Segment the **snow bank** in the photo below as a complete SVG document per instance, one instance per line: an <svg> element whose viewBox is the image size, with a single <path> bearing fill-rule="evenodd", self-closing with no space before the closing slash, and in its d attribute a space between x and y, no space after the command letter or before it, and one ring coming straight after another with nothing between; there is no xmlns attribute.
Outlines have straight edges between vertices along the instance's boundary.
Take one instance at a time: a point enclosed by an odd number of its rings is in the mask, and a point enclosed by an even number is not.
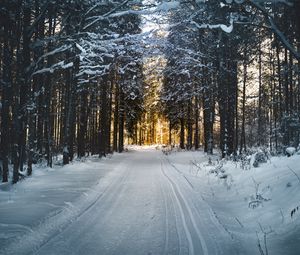
<svg viewBox="0 0 300 255"><path fill-rule="evenodd" d="M33 247L39 247L60 229L69 224L82 214L104 191L107 186L114 180L114 174L119 171L112 172L111 170L117 168L120 160L123 155L117 155L110 159L106 158L101 160L97 157L92 157L88 158L83 161L76 161L64 167L57 165L53 168L41 167L34 167L33 176L29 177L15 185L6 184L0 186L0 254L31 254Z"/></svg>
<svg viewBox="0 0 300 255"><path fill-rule="evenodd" d="M300 202L299 198L300 190L300 170L299 165L300 159L300 155L295 155L289 158L284 156L270 158L267 163L263 163L255 168L249 164L246 168L243 162L237 162L222 160L215 156L211 157L200 152L176 152L166 157L174 167L174 170L179 171L189 183L193 186L197 193L203 197L220 222L229 233L244 246L249 248L249 255L254 248L254 254L259 254L259 244L265 252L265 248L270 254L299 254L300 248L299 238L300 228ZM289 150L294 154L295 150ZM266 247L264 243L266 237Z"/></svg>

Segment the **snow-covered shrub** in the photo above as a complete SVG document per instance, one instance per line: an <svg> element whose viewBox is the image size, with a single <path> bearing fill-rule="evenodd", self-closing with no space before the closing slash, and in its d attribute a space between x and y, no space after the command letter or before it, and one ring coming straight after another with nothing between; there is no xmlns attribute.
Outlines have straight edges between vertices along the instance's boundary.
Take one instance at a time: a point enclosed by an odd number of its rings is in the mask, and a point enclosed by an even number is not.
<svg viewBox="0 0 300 255"><path fill-rule="evenodd" d="M208 160L208 165L212 165L212 163L213 165L212 160L210 156Z"/></svg>
<svg viewBox="0 0 300 255"><path fill-rule="evenodd" d="M287 147L285 151L287 156L289 157L295 154L296 152L296 148L294 147Z"/></svg>
<svg viewBox="0 0 300 255"><path fill-rule="evenodd" d="M260 150L254 154L251 159L251 165L254 167L258 167L260 164L265 163L266 163L269 158L268 154L265 152L261 150Z"/></svg>
<svg viewBox="0 0 300 255"><path fill-rule="evenodd" d="M248 203L249 208L254 209L262 205L264 201L265 202L269 201L272 199L265 198L260 194L259 193L254 196L251 196L249 204Z"/></svg>
<svg viewBox="0 0 300 255"><path fill-rule="evenodd" d="M214 175L219 176L220 174L224 174L225 172L225 171L223 167L223 163L224 163L222 159L221 161L219 161L216 167L215 167L208 172L211 174L216 174Z"/></svg>
<svg viewBox="0 0 300 255"><path fill-rule="evenodd" d="M263 203L264 202L272 200L264 197L263 198L262 192L258 191L260 190L259 188L261 183L256 181L253 177L252 179L254 184L255 191L255 195L250 197L250 201L248 205L248 207L254 209L262 205ZM267 188L270 189L269 185Z"/></svg>
<svg viewBox="0 0 300 255"><path fill-rule="evenodd" d="M251 159L251 156L246 154L241 154L240 157L239 162L240 160L240 168L244 170L249 170L251 167L250 163Z"/></svg>
<svg viewBox="0 0 300 255"><path fill-rule="evenodd" d="M248 206L250 207L248 208L254 209L262 205L262 201L258 200L252 200L250 201Z"/></svg>
<svg viewBox="0 0 300 255"><path fill-rule="evenodd" d="M168 155L172 154L171 153L173 148L171 147L173 146L168 146L164 145L163 147L162 145L162 150L163 154Z"/></svg>
<svg viewBox="0 0 300 255"><path fill-rule="evenodd" d="M227 179L228 175L228 174L224 172L220 174L219 173L219 178L222 179Z"/></svg>

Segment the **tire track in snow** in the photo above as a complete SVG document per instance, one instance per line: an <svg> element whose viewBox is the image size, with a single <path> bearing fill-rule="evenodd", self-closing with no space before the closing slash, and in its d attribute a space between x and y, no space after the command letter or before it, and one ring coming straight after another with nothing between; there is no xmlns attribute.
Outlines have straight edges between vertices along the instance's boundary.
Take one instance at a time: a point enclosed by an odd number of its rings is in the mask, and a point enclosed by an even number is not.
<svg viewBox="0 0 300 255"><path fill-rule="evenodd" d="M178 169L167 157L165 157L168 163L182 176L183 176L186 181L193 190L194 188L193 184L188 180L188 179L183 172Z"/></svg>
<svg viewBox="0 0 300 255"><path fill-rule="evenodd" d="M214 210L212 208L203 196L202 194L200 197L201 199L204 203L206 208L207 208L209 215L210 218L212 222L219 231L229 236L231 240L234 240L235 238L234 234L228 230L224 224L221 221ZM179 170L166 156L165 158L166 160L169 165L175 170L179 173L179 175L183 177L185 181L187 181L189 185L188 185L192 193L193 192L199 194L190 183L190 182L181 170ZM217 254L223 254L222 249L218 243L216 241L215 243L215 247L217 250ZM200 219L201 217L200 212L195 208L195 210L193 211Z"/></svg>
<svg viewBox="0 0 300 255"><path fill-rule="evenodd" d="M194 255L194 247L191 234L187 225L185 214L184 214L182 206L176 193L173 185L169 178L165 173L163 169L163 166L161 166L161 171L162 169L163 174L168 181L170 185L175 198L180 211L181 218L185 232L188 242L189 250L189 254L191 251L191 255Z"/></svg>
<svg viewBox="0 0 300 255"><path fill-rule="evenodd" d="M163 195L164 206L165 212L165 228L166 226L165 233L165 240L164 255L167 255L169 244L169 216L168 214L169 212L166 200L166 194L164 188L163 189L162 184L160 181L160 185Z"/></svg>
<svg viewBox="0 0 300 255"><path fill-rule="evenodd" d="M172 206L174 211L176 231L179 243L179 254L182 254L183 244L182 246L183 240L183 239L181 231L179 231L179 222L181 221L181 217L179 217L176 212L177 211L179 210L176 210L176 205L175 207L176 202L173 200L175 199L174 196L170 195L171 203L172 201ZM164 175L163 177L165 178ZM168 184L169 186L169 183Z"/></svg>
<svg viewBox="0 0 300 255"><path fill-rule="evenodd" d="M80 218L90 211L96 204L106 198L106 194L112 195L107 191L111 190L115 190L112 188L115 187L115 183L119 183L119 182L123 183L125 179L126 179L128 175L128 171L126 171L122 176L120 179L110 183L109 186L106 187L104 191L97 196L94 201L91 202L88 206L81 210L79 209L75 210L75 215L77 211L79 213L78 214L72 217L72 219L67 222L66 225L59 229L48 238L35 250L34 254L39 254L39 253L43 247L44 247L49 243L56 237L61 234L65 231L75 222ZM97 187L100 183L100 180L97 184Z"/></svg>
<svg viewBox="0 0 300 255"><path fill-rule="evenodd" d="M208 255L208 249L206 245L205 241L197 225L191 209L183 195L179 187L166 173L163 167L163 162L162 160L161 169L161 170L166 179L170 185L180 211L182 221L187 239L188 239L189 249L189 254L195 255L195 249L191 232L188 226L187 221L187 216L184 212L184 208L187 212L189 218L192 224L191 224L197 235L201 245L203 255Z"/></svg>
<svg viewBox="0 0 300 255"><path fill-rule="evenodd" d="M176 234L178 241L178 249L179 253L177 254L182 254L182 250L183 246L182 247L183 238L181 232L180 230L179 232L179 227L178 225L181 219L178 219L181 217L179 217L176 212L179 210L176 210L176 202L174 200L174 196L170 195L172 194L167 194L167 193L164 189L163 194L166 198L166 200L170 198L171 204L172 209L170 208L174 213L175 223ZM163 174L162 173L162 177L165 178ZM167 183L167 184L169 188L169 183Z"/></svg>
<svg viewBox="0 0 300 255"><path fill-rule="evenodd" d="M160 179L164 201L166 206L166 210L168 210L167 214L174 212L175 227L176 231L176 235L178 242L178 253L176 254L185 254L183 251L183 245L182 245L184 237L183 238L182 233L183 232L179 231L179 222L182 222L181 216L182 215L178 216L176 208L178 208L177 203L178 202L174 201L174 197L173 195L166 192L166 187L163 187L162 182L165 178L166 177L162 174L163 179ZM165 247L164 255L171 254L169 250L167 244ZM166 200L171 202L171 205L168 207ZM168 218L168 220L169 224L171 222L169 218L169 216L167 216ZM168 187L170 187L169 183L167 183Z"/></svg>

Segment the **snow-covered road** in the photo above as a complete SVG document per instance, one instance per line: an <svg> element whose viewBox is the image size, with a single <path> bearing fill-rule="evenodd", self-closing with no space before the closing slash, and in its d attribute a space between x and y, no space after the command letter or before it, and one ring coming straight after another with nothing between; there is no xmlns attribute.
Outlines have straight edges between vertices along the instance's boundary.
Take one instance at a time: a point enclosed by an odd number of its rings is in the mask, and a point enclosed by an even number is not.
<svg viewBox="0 0 300 255"><path fill-rule="evenodd" d="M13 191L0 191L0 254L13 255L23 254L56 255L72 254L103 255L185 255L210 255L221 254L228 255L239 254L244 255L267 254L266 245L272 254L299 254L297 218L289 219L291 205L297 204L297 197L290 199L291 191L294 195L298 189L298 182L291 173L279 170L274 172L275 162L265 166L270 168L253 170L244 172L229 162L229 169L232 169L232 176L224 179L209 173L208 156L201 152L176 153L166 156L160 151L153 148L141 148L121 154L116 154L110 159L92 158L84 162L78 162L53 171L48 171L45 175L36 173L33 177L15 186ZM261 184L263 196L273 197L256 209L249 208L248 204L252 197L252 181L248 176L260 178L265 175ZM262 228L272 232L264 243ZM298 163L296 155L288 164ZM285 242L287 234L291 234L290 242ZM195 167L193 162L199 163L202 167ZM259 242L264 252L259 251Z"/></svg>
<svg viewBox="0 0 300 255"><path fill-rule="evenodd" d="M191 183L182 175L174 169L160 151L153 149L144 149L127 153L112 171L112 176L107 177L106 181L99 183L89 195L89 199L70 206L69 211L61 213L40 226L17 243L12 244L6 249L6 253L17 254L43 254L98 254L102 255L109 254L122 255L197 254L243 254L238 245L215 218L210 208L201 197L194 191Z"/></svg>

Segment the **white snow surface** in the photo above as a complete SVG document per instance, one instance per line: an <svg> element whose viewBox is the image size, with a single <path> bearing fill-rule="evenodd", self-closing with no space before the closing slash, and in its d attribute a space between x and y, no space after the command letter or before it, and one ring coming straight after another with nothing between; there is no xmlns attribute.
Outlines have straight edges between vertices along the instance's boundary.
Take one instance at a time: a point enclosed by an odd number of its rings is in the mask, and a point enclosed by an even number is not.
<svg viewBox="0 0 300 255"><path fill-rule="evenodd" d="M288 154L290 156L294 155L296 152L296 148L294 147L289 147L287 148L286 149L286 154Z"/></svg>
<svg viewBox="0 0 300 255"><path fill-rule="evenodd" d="M218 156L211 156L211 160L202 152L172 152L166 155L153 147L131 147L128 152L105 159L89 158L82 162L76 162L64 167L56 167L52 169L35 169L33 176L15 185L0 185L0 254L100 254L131 255L190 254L194 255L233 254L262 254L259 250L259 243L264 254L284 254L288 255L299 254L300 248L300 211L298 212L300 188L299 169L300 155L289 157L275 157L256 168L242 167L241 163L235 163L231 161L218 161Z"/></svg>
<svg viewBox="0 0 300 255"><path fill-rule="evenodd" d="M179 8L180 4L180 2L178 1L165 1L163 2L159 5L156 7L156 11L163 11L165 12L170 11L170 10Z"/></svg>

